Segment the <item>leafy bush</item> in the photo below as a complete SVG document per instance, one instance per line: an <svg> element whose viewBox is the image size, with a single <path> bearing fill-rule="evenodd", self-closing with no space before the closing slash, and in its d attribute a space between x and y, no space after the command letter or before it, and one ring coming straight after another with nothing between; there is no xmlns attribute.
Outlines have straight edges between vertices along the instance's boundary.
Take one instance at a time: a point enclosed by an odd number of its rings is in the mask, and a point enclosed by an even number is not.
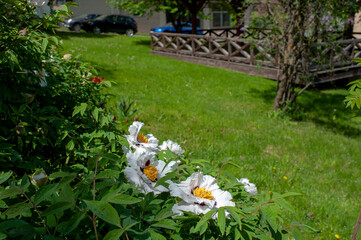
<svg viewBox="0 0 361 240"><path fill-rule="evenodd" d="M282 209L293 210L284 198L298 194L292 193L279 194L275 193L263 193L256 196L249 193L255 194L254 187L246 180L238 180L228 172L216 170L204 160L188 160L179 154L179 146L169 140L158 147L156 138L139 134L140 127L133 131L136 121L130 128L129 143L125 142L123 149L128 152L126 157L112 153L102 151L90 153L87 164L78 163L71 166L70 170L53 172L48 176L42 170L31 176L33 186L25 174L21 180L14 180L9 172L0 174L0 183L8 182L8 186L0 190L0 207L5 209L1 216L4 221L0 225L0 232L10 238L31 239L43 236L47 239L118 239L122 237L127 239L285 239L289 228L297 235L302 224L294 223L288 227L281 217ZM189 184L200 185L185 197L176 190L174 186L181 188L187 185L187 179L192 178ZM196 194L197 188L215 199ZM158 169L151 173L145 171L148 165ZM187 197L195 198L197 202L187 202ZM198 167L203 173L195 171ZM49 184L45 184L47 179L51 180ZM218 175L217 179L210 177ZM197 181L194 176L200 177ZM150 177L155 173L155 178ZM222 189L218 188L217 182Z"/></svg>
<svg viewBox="0 0 361 240"><path fill-rule="evenodd" d="M97 72L88 65L69 55L61 56L58 51L59 41L53 32L61 16L69 13L68 8L45 15L26 0L1 0L0 45L1 82L0 129L0 162L2 169L0 176L0 239L196 239L285 239L290 231L298 238L302 224L294 223L287 225L281 216L284 210L293 210L284 198L298 194L263 193L256 195L256 187L246 179L238 179L229 172L214 168L205 160L187 159L179 145L169 140L160 145L152 134L144 135L140 133L143 123L135 122L129 127L129 134L124 137L116 124L114 116L106 107L107 96L102 94L105 87L110 86L110 82L97 77ZM123 99L120 103L123 115L134 114Z"/></svg>
<svg viewBox="0 0 361 240"><path fill-rule="evenodd" d="M94 76L97 72L90 66L69 55L61 56L58 51L59 46L59 40L54 34L54 30L61 16L70 12L66 9L62 11L57 11L40 19L35 13L34 7L25 0L1 1L1 11L0 62L1 68L0 77L1 85L0 94L1 98L0 111L0 163L3 170L17 169L18 174L23 174L27 170L36 168L51 169L62 166L68 163L83 162L86 158L91 146L106 145L114 150L117 146L114 142L110 144L119 134L112 116L105 107L106 97L101 94L103 88L111 85L108 81L98 82ZM78 111L81 115L75 115Z"/></svg>

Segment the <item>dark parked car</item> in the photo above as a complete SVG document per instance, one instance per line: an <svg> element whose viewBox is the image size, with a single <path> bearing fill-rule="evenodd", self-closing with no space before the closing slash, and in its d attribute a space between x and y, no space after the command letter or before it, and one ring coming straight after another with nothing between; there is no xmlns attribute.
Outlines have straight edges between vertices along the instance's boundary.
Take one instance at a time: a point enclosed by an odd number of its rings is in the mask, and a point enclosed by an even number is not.
<svg viewBox="0 0 361 240"><path fill-rule="evenodd" d="M173 23L168 23L160 27L157 27L151 28L150 32L153 33L168 32L175 33L176 31L175 27L171 24ZM181 33L190 34L192 31L192 24L190 23L182 23L183 27L182 25ZM203 34L202 31L203 31L201 28L197 27L196 30L197 30L197 34L201 35Z"/></svg>
<svg viewBox="0 0 361 240"><path fill-rule="evenodd" d="M137 25L136 21L132 18L127 16L117 15L104 15L95 19L89 20L84 21L81 28L88 32L100 33L103 32L116 32L128 35L129 36L133 36L137 31Z"/></svg>
<svg viewBox="0 0 361 240"><path fill-rule="evenodd" d="M64 27L66 27L73 31L80 31L83 21L96 18L100 16L100 14L86 14L76 17L67 19L64 24Z"/></svg>

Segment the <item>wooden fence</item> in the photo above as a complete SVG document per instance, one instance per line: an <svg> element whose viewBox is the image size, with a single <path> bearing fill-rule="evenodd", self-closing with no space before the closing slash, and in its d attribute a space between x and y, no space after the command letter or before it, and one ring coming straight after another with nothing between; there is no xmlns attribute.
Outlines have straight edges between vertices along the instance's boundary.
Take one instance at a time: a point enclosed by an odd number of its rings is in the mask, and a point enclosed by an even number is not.
<svg viewBox="0 0 361 240"><path fill-rule="evenodd" d="M197 35L166 33L151 33L151 48L153 54L170 57L211 66L220 67L250 74L266 77L272 79L277 79L279 71L277 46L269 42L261 40L249 40L238 38L232 38ZM356 65L352 60L357 57L361 57L361 39L336 41L332 45L327 43L319 43L312 45L308 59L308 75L313 77L318 82L332 81L361 74L361 66ZM273 54L265 50L273 49Z"/></svg>
<svg viewBox="0 0 361 240"><path fill-rule="evenodd" d="M241 28L240 33L241 34L237 35L237 30L234 28L213 28L211 29L203 29L202 31L202 35L207 36L216 37L237 38L246 39L250 37L254 39L262 40L263 39L267 36L267 31L269 30L253 28L246 29L248 28Z"/></svg>

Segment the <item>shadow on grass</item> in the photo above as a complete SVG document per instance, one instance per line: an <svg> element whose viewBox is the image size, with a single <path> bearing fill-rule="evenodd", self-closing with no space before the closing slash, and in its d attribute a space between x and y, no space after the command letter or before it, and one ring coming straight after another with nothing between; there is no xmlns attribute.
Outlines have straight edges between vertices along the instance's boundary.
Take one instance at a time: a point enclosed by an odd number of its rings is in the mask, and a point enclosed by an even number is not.
<svg viewBox="0 0 361 240"><path fill-rule="evenodd" d="M99 38L97 39L103 38L107 38L116 36L117 34L110 33L108 34L98 34L83 32L79 32L61 31L57 31L56 34L63 39L67 39L67 40L73 37L90 38Z"/></svg>
<svg viewBox="0 0 361 240"><path fill-rule="evenodd" d="M310 121L314 123L318 126L345 136L355 138L360 138L361 134L361 126L359 122L352 120L352 111L345 106L344 101L346 94L341 90L329 91L325 92L318 89L310 89L299 96L297 99L296 105L290 108L286 115L295 121L304 122L308 122ZM275 88L271 87L263 92L256 89L252 89L248 92L253 95L262 99L269 104L269 103L273 103L276 92Z"/></svg>
<svg viewBox="0 0 361 240"><path fill-rule="evenodd" d="M150 48L151 44L151 40L149 39L138 39L140 40L136 39L138 40L134 41L134 44L137 45L146 46L148 47L149 46Z"/></svg>

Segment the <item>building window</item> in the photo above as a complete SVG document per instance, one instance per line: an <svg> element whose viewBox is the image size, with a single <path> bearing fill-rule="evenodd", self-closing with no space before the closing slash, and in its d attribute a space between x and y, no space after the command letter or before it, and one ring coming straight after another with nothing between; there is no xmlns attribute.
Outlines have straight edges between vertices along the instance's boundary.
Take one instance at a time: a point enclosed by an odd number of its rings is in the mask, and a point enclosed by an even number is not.
<svg viewBox="0 0 361 240"><path fill-rule="evenodd" d="M225 11L214 11L212 14L213 19L212 24L213 27L230 27L231 23L231 18L229 13Z"/></svg>

